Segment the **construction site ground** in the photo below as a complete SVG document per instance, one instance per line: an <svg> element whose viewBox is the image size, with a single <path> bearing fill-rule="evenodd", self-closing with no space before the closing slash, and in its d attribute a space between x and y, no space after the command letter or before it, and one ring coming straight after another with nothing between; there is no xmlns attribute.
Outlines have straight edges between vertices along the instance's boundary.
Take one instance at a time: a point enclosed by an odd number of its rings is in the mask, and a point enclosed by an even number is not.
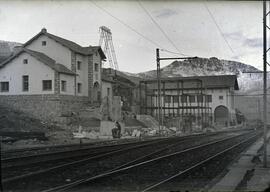
<svg viewBox="0 0 270 192"><path fill-rule="evenodd" d="M34 132L43 133L47 139L39 139L35 138L27 139L18 139L11 141L3 141L7 138L2 137L2 150L44 146L49 146L71 144L87 143L104 142L111 140L116 143L119 142L125 142L134 141L140 139L144 140L156 138L158 136L145 135L137 137L131 136L132 131L136 130L138 126L145 129L149 129L140 121L135 118L125 118L125 124L130 127L125 131L130 134L123 134L121 139L115 139L113 140L112 136L106 136L98 134L100 122L96 119L85 121L81 119L79 122L75 117L75 121L70 123L69 125L44 122L28 116L26 114L8 109L9 108L0 107L0 132L18 132L29 133L29 135ZM75 138L73 133L80 132L79 125L82 125L82 131L86 131L86 133L93 137L87 138ZM181 133L183 136L188 134ZM164 137L169 136L166 133ZM84 124L90 127L83 126ZM219 129L221 131L225 129Z"/></svg>
<svg viewBox="0 0 270 192"><path fill-rule="evenodd" d="M144 140L149 139L153 139L153 137L133 137L125 135L120 139L113 139L112 136L106 136L98 135L98 127L101 123L94 119L90 121L88 118L87 122L81 119L82 131L86 130L85 131L94 135L94 138L75 138L73 132L79 132L79 127L80 123L76 120L68 125L62 124L43 122L37 119L31 117L21 112L16 111L0 106L0 132L7 132L30 133L28 134L35 132L40 133L44 133L46 139L39 139L35 138L29 139L18 139L9 141L7 138L3 137L1 143L2 150L16 149L23 148L45 146L49 146L70 144L89 143L93 143L97 142L99 143L106 142L110 140L114 143L134 141L139 139ZM135 119L131 119L127 118L126 120L128 125L139 125L144 127L142 123L141 123ZM91 128L91 132L89 132L89 129L85 128L84 124L88 124ZM7 139L7 141L4 140Z"/></svg>

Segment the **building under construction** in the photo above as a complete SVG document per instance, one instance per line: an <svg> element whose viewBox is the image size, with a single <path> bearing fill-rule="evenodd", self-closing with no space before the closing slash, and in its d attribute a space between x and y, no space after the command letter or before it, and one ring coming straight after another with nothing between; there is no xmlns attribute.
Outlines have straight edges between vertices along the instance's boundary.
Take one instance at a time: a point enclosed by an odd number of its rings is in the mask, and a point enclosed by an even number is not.
<svg viewBox="0 0 270 192"><path fill-rule="evenodd" d="M160 96L160 104L159 106L158 91L158 83L156 79L141 81L139 86L140 94L140 113L150 115L158 119L159 109L162 117L160 119L161 124L181 129L185 132L190 131L193 129L202 129L210 126L214 124L217 125L227 126L234 123L235 119L232 114L234 114L234 96L233 98L234 90L238 89L237 77L233 75L224 75L222 76L209 76L187 77L182 77L161 79Z"/></svg>

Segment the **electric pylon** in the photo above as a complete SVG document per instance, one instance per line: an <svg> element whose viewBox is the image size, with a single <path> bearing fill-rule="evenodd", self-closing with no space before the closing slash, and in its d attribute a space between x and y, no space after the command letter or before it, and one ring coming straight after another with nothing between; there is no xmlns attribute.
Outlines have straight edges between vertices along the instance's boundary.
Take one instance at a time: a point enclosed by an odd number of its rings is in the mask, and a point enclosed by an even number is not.
<svg viewBox="0 0 270 192"><path fill-rule="evenodd" d="M112 38L112 34L110 29L104 26L102 26L99 28L100 36L99 45L104 51L107 58L109 62L109 67L115 70L119 70L117 60L113 44Z"/></svg>

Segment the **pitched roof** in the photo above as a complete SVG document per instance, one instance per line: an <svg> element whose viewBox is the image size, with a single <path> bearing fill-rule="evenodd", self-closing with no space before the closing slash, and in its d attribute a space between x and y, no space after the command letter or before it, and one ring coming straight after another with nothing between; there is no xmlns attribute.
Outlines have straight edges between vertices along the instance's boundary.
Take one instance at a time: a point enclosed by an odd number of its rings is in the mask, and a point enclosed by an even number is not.
<svg viewBox="0 0 270 192"><path fill-rule="evenodd" d="M40 52L39 52L24 48L21 49L21 50L14 55L10 57L2 63L0 65L0 69L6 65L15 58L19 56L21 53L25 52L29 54L35 58L48 66L54 70L60 73L62 73L72 75L76 75L76 73L70 70L66 67L63 65L59 63L56 63L56 61L44 54Z"/></svg>
<svg viewBox="0 0 270 192"><path fill-rule="evenodd" d="M106 57L100 46L95 46L83 47L77 44L76 43L58 36L48 33L46 29L43 28L40 32L24 44L23 47L25 47L30 44L39 37L39 36L44 35L52 39L66 47L75 52L84 55L90 55L98 51L101 56L102 59L106 59Z"/></svg>
<svg viewBox="0 0 270 192"><path fill-rule="evenodd" d="M217 75L213 76L199 76L181 77L163 78L161 80L162 82L166 82L181 81L185 81L194 80L201 81L204 88L217 88L232 87L236 90L239 90L238 82L237 80L237 76L235 75ZM150 80L140 81L143 82L153 82L157 81L156 79L152 79Z"/></svg>

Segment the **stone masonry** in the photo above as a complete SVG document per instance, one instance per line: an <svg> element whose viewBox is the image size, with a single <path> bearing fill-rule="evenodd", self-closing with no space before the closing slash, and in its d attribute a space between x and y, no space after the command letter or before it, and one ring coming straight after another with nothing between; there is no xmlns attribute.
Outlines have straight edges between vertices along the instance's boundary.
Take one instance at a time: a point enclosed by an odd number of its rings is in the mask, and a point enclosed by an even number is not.
<svg viewBox="0 0 270 192"><path fill-rule="evenodd" d="M71 51L71 71L75 72L76 74L76 56L75 52ZM75 87L74 85L75 92L74 92L76 96L77 92L77 82L76 78L77 78L75 75L74 79L74 83Z"/></svg>
<svg viewBox="0 0 270 192"><path fill-rule="evenodd" d="M93 102L93 91L92 93L93 87L93 55L89 55L91 56L88 56L88 95L90 99L91 97L91 102Z"/></svg>
<svg viewBox="0 0 270 192"><path fill-rule="evenodd" d="M54 81L54 93L58 95L60 94L60 76L59 72L55 71L55 75L53 76L55 76Z"/></svg>
<svg viewBox="0 0 270 192"><path fill-rule="evenodd" d="M61 117L66 114L73 112L78 112L86 106L88 102L88 97L83 97L63 95L51 94L46 95L12 95L0 96L0 106L8 107L14 110L21 111L35 118L40 119L44 121L51 122L58 122Z"/></svg>

